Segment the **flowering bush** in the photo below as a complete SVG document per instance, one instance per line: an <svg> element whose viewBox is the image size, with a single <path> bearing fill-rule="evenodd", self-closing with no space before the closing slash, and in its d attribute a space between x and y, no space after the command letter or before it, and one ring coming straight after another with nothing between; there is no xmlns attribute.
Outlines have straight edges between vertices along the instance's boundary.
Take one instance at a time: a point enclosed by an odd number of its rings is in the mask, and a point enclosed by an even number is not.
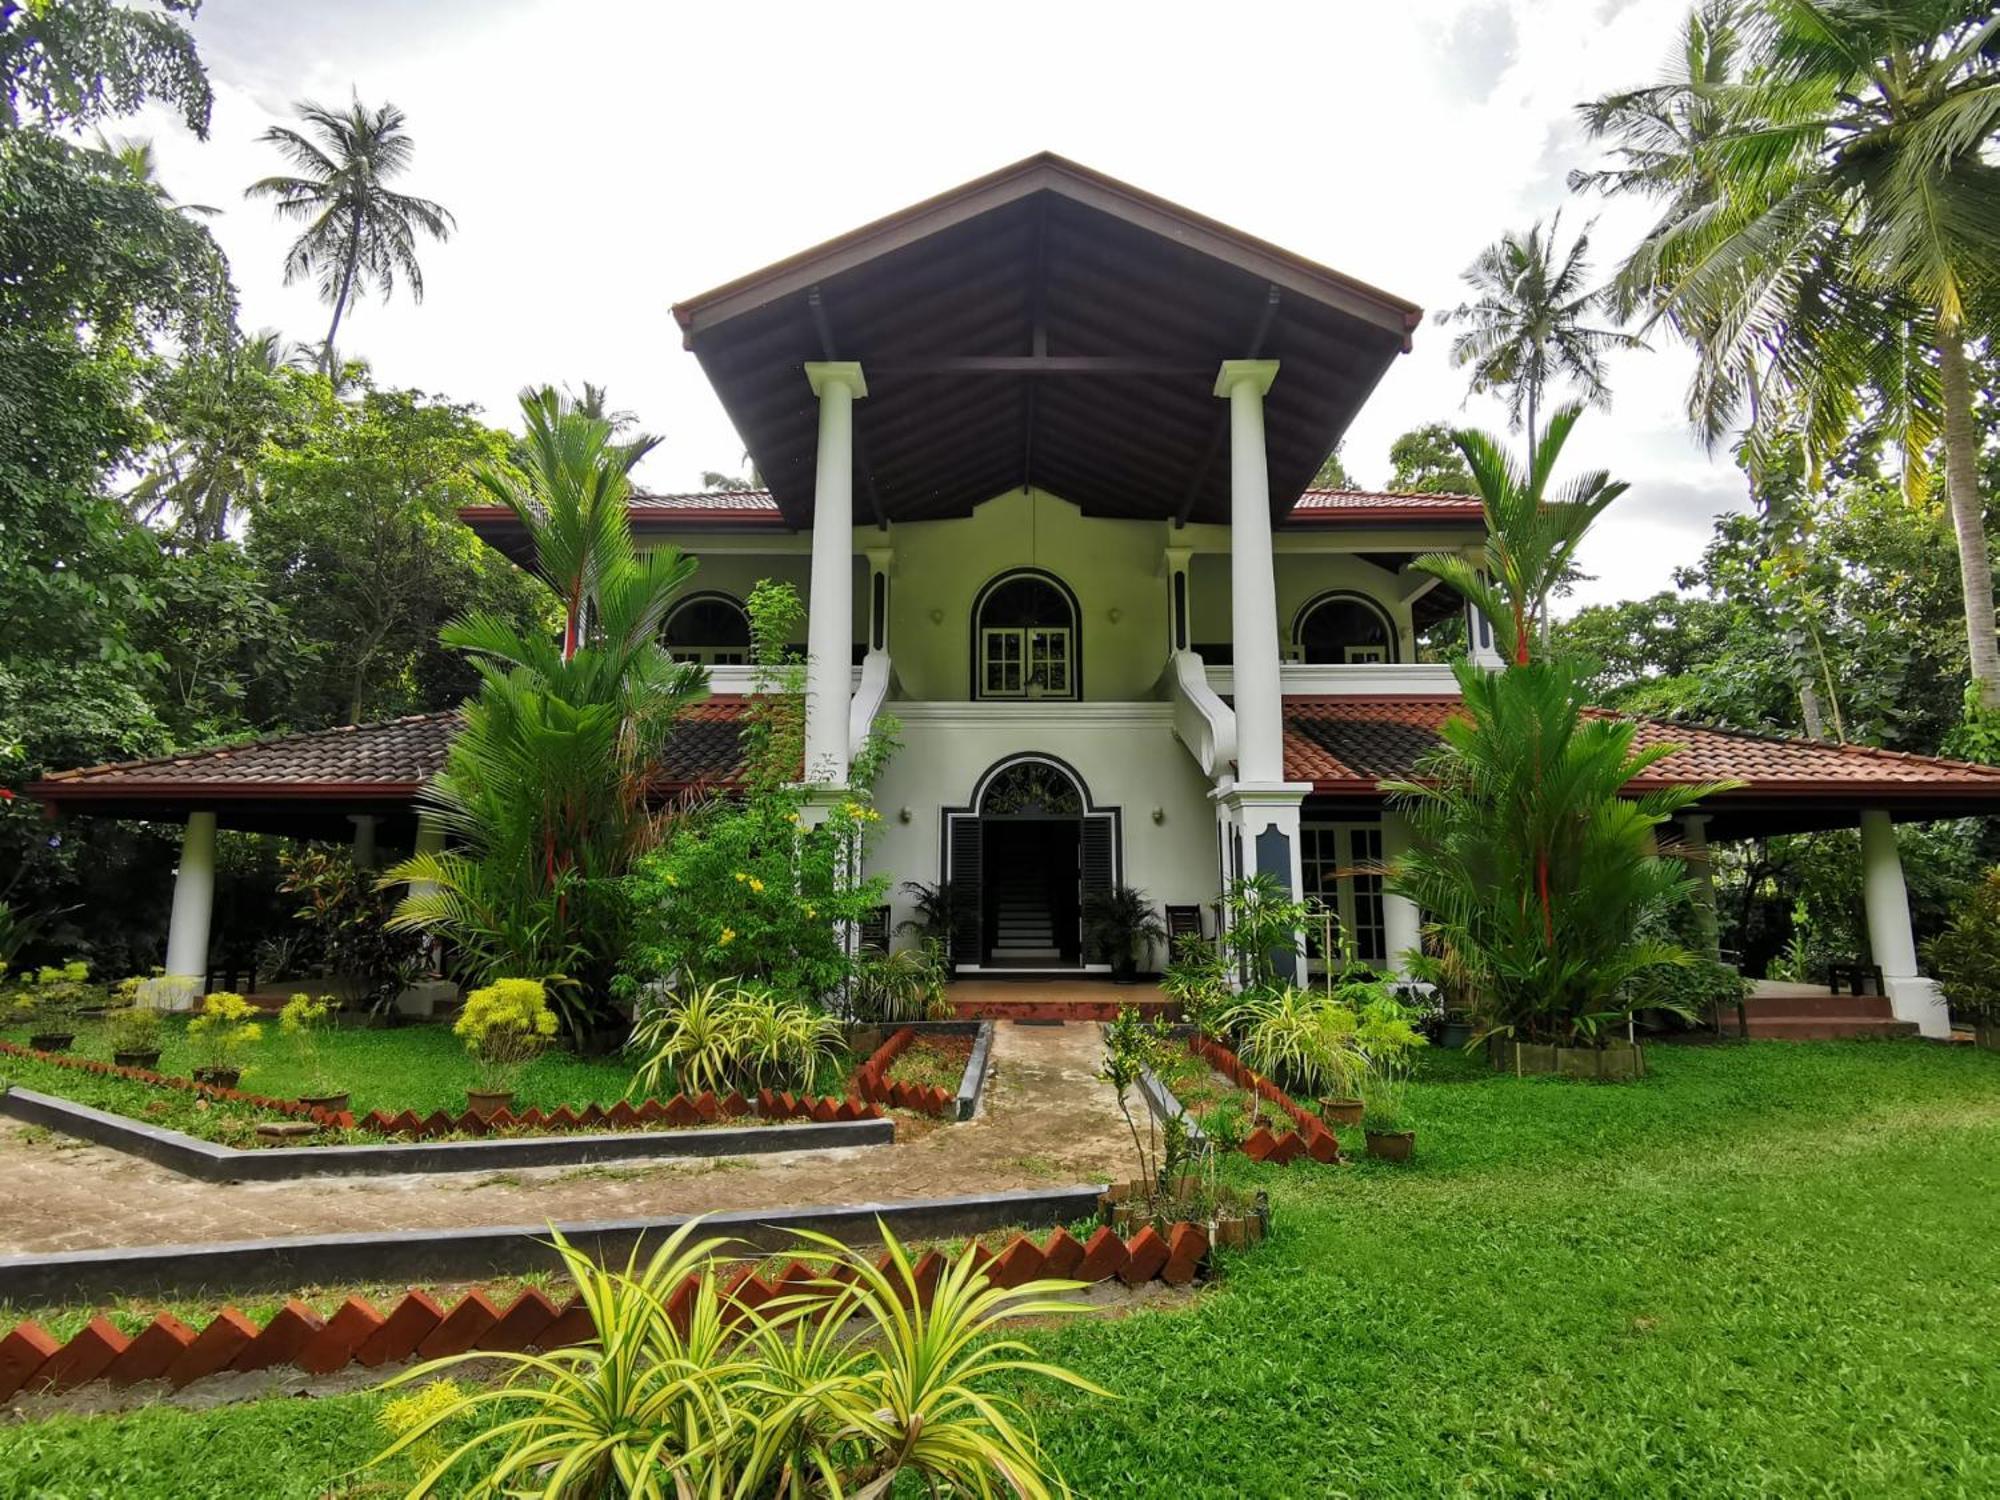
<svg viewBox="0 0 2000 1500"><path fill-rule="evenodd" d="M261 1013L240 994L225 991L211 993L204 998L200 1012L189 1022L187 1033L197 1070L229 1070L237 1066L235 1059L242 1049L261 1040L264 1027L258 1017Z"/></svg>
<svg viewBox="0 0 2000 1500"><path fill-rule="evenodd" d="M546 986L537 979L502 979L470 993L453 1028L478 1066L482 1089L496 1092L511 1088L520 1071L549 1045L558 1028L556 1013L549 1007Z"/></svg>
<svg viewBox="0 0 2000 1500"><path fill-rule="evenodd" d="M23 972L8 1005L11 1020L18 1024L32 1024L49 1029L62 1029L84 1006L103 1003L104 996L98 988L89 984L89 965L81 960L74 960L62 965L48 965Z"/></svg>
<svg viewBox="0 0 2000 1500"><path fill-rule="evenodd" d="M292 995L279 1013L280 1032L291 1042L295 1057L305 1078L307 1096L320 1097L340 1092L338 1081L327 1072L320 1041L332 1025L337 1002L332 996L311 997L303 993Z"/></svg>

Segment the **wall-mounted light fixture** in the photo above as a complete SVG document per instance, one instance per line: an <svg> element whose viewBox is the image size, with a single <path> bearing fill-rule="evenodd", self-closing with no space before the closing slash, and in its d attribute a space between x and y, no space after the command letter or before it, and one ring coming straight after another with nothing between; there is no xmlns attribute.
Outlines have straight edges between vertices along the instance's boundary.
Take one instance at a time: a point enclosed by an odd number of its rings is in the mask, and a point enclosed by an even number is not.
<svg viewBox="0 0 2000 1500"><path fill-rule="evenodd" d="M1166 819L1166 814L1164 808L1160 806L1156 806L1152 809L1151 816L1152 820L1156 825L1163 824Z"/></svg>
<svg viewBox="0 0 2000 1500"><path fill-rule="evenodd" d="M905 806L900 808L897 816L900 824L908 824L912 822L913 815L909 807Z"/></svg>

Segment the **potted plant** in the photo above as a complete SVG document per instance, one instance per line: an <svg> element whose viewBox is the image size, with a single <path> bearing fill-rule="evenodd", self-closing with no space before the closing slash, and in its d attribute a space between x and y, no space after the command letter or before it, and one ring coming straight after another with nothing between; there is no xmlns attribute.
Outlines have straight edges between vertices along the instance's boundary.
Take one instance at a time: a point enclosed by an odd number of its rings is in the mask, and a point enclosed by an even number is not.
<svg viewBox="0 0 2000 1500"><path fill-rule="evenodd" d="M224 991L205 996L199 1013L188 1024L187 1033L195 1064L191 1074L196 1081L222 1088L235 1088L244 1072L237 1058L243 1049L257 1042L264 1034L259 1011L240 994Z"/></svg>
<svg viewBox="0 0 2000 1500"><path fill-rule="evenodd" d="M1120 885L1092 893L1084 903L1085 936L1093 951L1111 965L1115 982L1129 985L1136 980L1138 966L1137 947L1166 941L1166 929L1142 889Z"/></svg>
<svg viewBox="0 0 2000 1500"><path fill-rule="evenodd" d="M1379 1078L1373 1081L1367 1096L1361 1122L1368 1156L1401 1164L1411 1159L1416 1132L1409 1122L1401 1083Z"/></svg>
<svg viewBox="0 0 2000 1500"><path fill-rule="evenodd" d="M26 976L14 1002L15 1015L30 1024L29 1046L37 1051L64 1052L73 1044L76 1013L93 997L88 987L89 967L84 961L74 960L59 966L43 966Z"/></svg>
<svg viewBox="0 0 2000 1500"><path fill-rule="evenodd" d="M897 925L897 933L913 934L924 948L935 947L948 977L954 970L956 961L952 958L953 939L960 917L970 911L969 891L942 880L937 882L905 881L900 888L911 897L914 913Z"/></svg>
<svg viewBox="0 0 2000 1500"><path fill-rule="evenodd" d="M327 1070L322 1042L332 1027L337 1003L332 996L311 997L303 993L295 993L279 1012L280 1031L290 1041L305 1084L298 1102L335 1113L348 1108L350 1095Z"/></svg>
<svg viewBox="0 0 2000 1500"><path fill-rule="evenodd" d="M1386 985L1375 985L1359 1008L1354 1044L1366 1064L1361 1083L1364 1105L1360 1121L1369 1155L1394 1162L1408 1161L1413 1150L1415 1133L1406 1116L1406 1091L1416 1052L1427 1043L1412 1021L1412 1013Z"/></svg>
<svg viewBox="0 0 2000 1500"><path fill-rule="evenodd" d="M548 1047L557 1030L557 1017L549 1005L543 981L529 979L502 979L470 993L453 1029L473 1059L477 1072L477 1085L467 1089L468 1107L483 1120L512 1104L515 1086L521 1071Z"/></svg>
<svg viewBox="0 0 2000 1500"><path fill-rule="evenodd" d="M108 1037L115 1065L154 1071L159 1063L164 1026L162 1013L154 1008L135 1005L110 1012L106 1017Z"/></svg>

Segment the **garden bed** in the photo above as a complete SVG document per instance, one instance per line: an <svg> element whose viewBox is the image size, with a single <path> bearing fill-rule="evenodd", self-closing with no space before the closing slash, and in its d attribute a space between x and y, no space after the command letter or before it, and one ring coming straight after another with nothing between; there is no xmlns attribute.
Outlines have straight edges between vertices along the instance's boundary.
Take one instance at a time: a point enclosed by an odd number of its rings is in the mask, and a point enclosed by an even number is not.
<svg viewBox="0 0 2000 1500"><path fill-rule="evenodd" d="M1179 1116L1188 1120L1195 1139L1239 1151L1255 1160L1284 1164L1303 1159L1332 1164L1342 1160L1338 1138L1318 1115L1296 1103L1270 1080L1249 1069L1232 1051L1205 1037L1191 1035L1187 1040L1187 1067L1173 1067L1165 1079L1149 1074L1142 1091L1153 1114L1162 1121ZM1217 1129L1225 1111L1240 1116L1240 1129Z"/></svg>
<svg viewBox="0 0 2000 1500"><path fill-rule="evenodd" d="M551 1350L587 1341L595 1334L587 1311L574 1294L559 1302L538 1285L526 1285L500 1298L479 1287L447 1300L413 1288L382 1310L365 1294L350 1294L328 1315L292 1298L258 1321L227 1305L197 1329L168 1310L159 1312L137 1332L129 1334L100 1313L61 1341L32 1319L18 1323L0 1341L0 1403L35 1394L63 1394L100 1381L115 1388L156 1381L177 1389L209 1376L291 1366L310 1376L328 1376L351 1365L372 1368L475 1351ZM1008 1290L1043 1277L1093 1284L1115 1280L1133 1288L1154 1280L1185 1287L1206 1269L1210 1246L1204 1228L1184 1221L1162 1233L1149 1226L1126 1238L1104 1227L1082 1240L1060 1226L1039 1241L1018 1233L996 1251L982 1244L975 1253L992 1285ZM778 1264L745 1263L731 1269L725 1283L730 1298L751 1309L776 1298L834 1294L839 1284L798 1260ZM947 1262L935 1248L914 1261L918 1295L928 1301Z"/></svg>
<svg viewBox="0 0 2000 1500"><path fill-rule="evenodd" d="M853 1089L860 1098L882 1105L910 1110L937 1118L965 1121L975 1116L986 1078L993 1037L992 1021L956 1022L910 1023L893 1030L854 1074Z"/></svg>

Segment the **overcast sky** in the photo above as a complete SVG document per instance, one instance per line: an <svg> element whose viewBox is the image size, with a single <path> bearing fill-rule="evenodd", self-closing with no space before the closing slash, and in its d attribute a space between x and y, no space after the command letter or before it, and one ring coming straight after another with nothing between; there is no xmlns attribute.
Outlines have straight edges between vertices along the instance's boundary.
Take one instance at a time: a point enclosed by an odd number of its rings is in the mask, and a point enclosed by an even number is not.
<svg viewBox="0 0 2000 1500"><path fill-rule="evenodd" d="M343 325L340 348L371 361L378 378L478 402L495 423L513 425L515 392L527 382L595 380L665 440L640 474L650 488L695 488L702 469L738 470L742 448L668 314L678 300L1035 151L1051 149L1437 310L1462 300L1459 273L1483 244L1565 204L1565 173L1592 156L1572 121L1576 101L1658 76L1685 8L1684 0L1324 0L1311 4L903 4L617 3L595 0L206 0L194 27L217 93L206 144L161 118L127 124L156 138L164 183L181 199L224 209L211 224L234 265L245 327L275 326L300 341L322 337L328 316L309 286L280 283L288 231L241 188L283 166L256 138L298 99L392 101L407 111L418 155L401 188L444 202L459 222L451 242L423 248L427 299L364 304ZM1612 360L1613 409L1586 419L1569 452L1634 484L1585 551L1586 602L1651 592L1699 552L1715 512L1741 504L1741 479L1688 435L1680 414L1689 358L1669 348ZM1448 361L1449 331L1427 322L1348 435L1343 456L1362 483L1385 482L1393 436L1427 419L1502 424L1497 405L1464 401L1465 376ZM1572 203L1565 227L1596 215L1600 270L1645 221L1640 207Z"/></svg>

